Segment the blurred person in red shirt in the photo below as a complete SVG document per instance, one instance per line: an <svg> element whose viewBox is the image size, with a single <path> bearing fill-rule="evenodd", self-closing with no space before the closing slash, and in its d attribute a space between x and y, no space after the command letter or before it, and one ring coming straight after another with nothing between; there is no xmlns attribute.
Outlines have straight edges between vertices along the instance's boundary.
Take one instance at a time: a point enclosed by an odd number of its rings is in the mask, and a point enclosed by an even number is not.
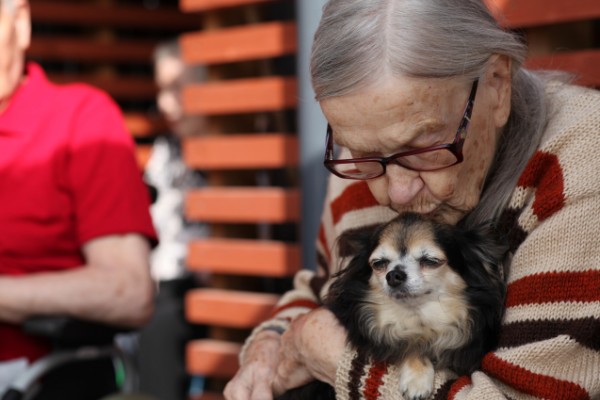
<svg viewBox="0 0 600 400"><path fill-rule="evenodd" d="M101 91L83 84L57 85L50 83L39 65L25 62L25 51L29 47L31 31L28 0L0 0L0 166L0 380L8 381L15 365L26 365L49 351L48 343L24 334L18 326L29 317L43 315L61 315L127 327L138 327L148 322L153 310L153 285L149 269L149 251L157 241L149 213L149 195L135 158L134 143L125 126L121 112L112 99Z"/></svg>

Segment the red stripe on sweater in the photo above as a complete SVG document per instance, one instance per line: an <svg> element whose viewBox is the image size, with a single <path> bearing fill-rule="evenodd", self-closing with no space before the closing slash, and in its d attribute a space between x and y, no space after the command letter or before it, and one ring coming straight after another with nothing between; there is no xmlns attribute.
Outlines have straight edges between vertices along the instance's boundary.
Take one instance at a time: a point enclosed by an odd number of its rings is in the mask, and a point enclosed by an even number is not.
<svg viewBox="0 0 600 400"><path fill-rule="evenodd" d="M534 373L523 368L502 360L492 353L490 353L484 357L481 368L491 376L504 382L508 385L524 393L549 400L583 400L590 399L589 393L580 386L572 382L561 380L548 376Z"/></svg>
<svg viewBox="0 0 600 400"><path fill-rule="evenodd" d="M318 304L312 301L308 300L298 300L285 304L284 304L274 309L271 316L275 316L281 312L288 309L296 307L301 307L305 308L314 309L318 308L320 306Z"/></svg>
<svg viewBox="0 0 600 400"><path fill-rule="evenodd" d="M332 215L334 224L337 224L342 217L349 211L357 210L377 205L378 203L372 195L365 181L360 181L350 185L343 191L341 195L334 200L331 204Z"/></svg>
<svg viewBox="0 0 600 400"><path fill-rule="evenodd" d="M553 154L537 151L529 162L519 180L519 186L536 188L535 199L532 207L535 214L541 222L563 208L565 201L563 172L557 156Z"/></svg>
<svg viewBox="0 0 600 400"><path fill-rule="evenodd" d="M366 400L377 400L380 396L379 389L383 382L382 379L387 372L388 367L387 363L379 362L375 362L369 370L369 374L365 383L365 387L363 391L363 395Z"/></svg>
<svg viewBox="0 0 600 400"><path fill-rule="evenodd" d="M448 400L454 400L456 395L464 388L472 384L472 379L468 376L462 376L452 385L450 390L448 394Z"/></svg>
<svg viewBox="0 0 600 400"><path fill-rule="evenodd" d="M511 307L528 304L539 304L543 303L567 301L588 302L600 301L600 271L591 270L583 272L545 273L525 277L510 284L507 291L506 306Z"/></svg>

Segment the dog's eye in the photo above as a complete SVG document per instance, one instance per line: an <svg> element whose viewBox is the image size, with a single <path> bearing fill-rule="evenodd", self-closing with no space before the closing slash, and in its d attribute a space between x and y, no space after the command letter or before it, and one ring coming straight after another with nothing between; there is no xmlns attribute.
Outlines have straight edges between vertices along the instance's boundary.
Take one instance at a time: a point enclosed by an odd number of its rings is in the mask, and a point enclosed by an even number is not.
<svg viewBox="0 0 600 400"><path fill-rule="evenodd" d="M382 270L386 268L389 263L389 260L385 259L375 259L370 261L370 265L373 270Z"/></svg>
<svg viewBox="0 0 600 400"><path fill-rule="evenodd" d="M419 260L420 262L421 267L434 268L436 268L440 266L444 263L444 261L436 258L424 257Z"/></svg>

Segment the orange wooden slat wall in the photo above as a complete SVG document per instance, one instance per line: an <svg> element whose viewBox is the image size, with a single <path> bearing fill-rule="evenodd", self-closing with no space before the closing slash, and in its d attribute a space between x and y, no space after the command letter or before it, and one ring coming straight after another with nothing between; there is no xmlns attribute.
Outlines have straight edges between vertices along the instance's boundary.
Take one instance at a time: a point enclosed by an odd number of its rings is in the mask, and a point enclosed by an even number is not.
<svg viewBox="0 0 600 400"><path fill-rule="evenodd" d="M288 134L268 133L270 134L242 134L201 137L192 137L184 139L182 151L185 162L189 167L205 170L215 170L267 168L278 168L296 166L298 162L298 142L296 137Z"/></svg>
<svg viewBox="0 0 600 400"><path fill-rule="evenodd" d="M191 64L197 63L206 65L282 56L295 53L297 45L296 24L292 22L271 22L268 23L237 27L215 31L189 33L181 36L180 41L183 60Z"/></svg>
<svg viewBox="0 0 600 400"><path fill-rule="evenodd" d="M183 99L184 111L189 114L212 115L219 115L273 111L277 111L294 108L297 104L297 83L295 78L287 77L267 77L263 78L257 78L241 79L202 84L190 85L183 90Z"/></svg>
<svg viewBox="0 0 600 400"><path fill-rule="evenodd" d="M223 8L258 4L271 2L276 0L180 0L180 8L184 11L189 12L208 11Z"/></svg>
<svg viewBox="0 0 600 400"><path fill-rule="evenodd" d="M185 214L189 219L208 222L243 223L281 223L299 221L300 192L296 189L287 189L276 187L263 188L243 187L224 188L214 187L209 187L190 191L187 195L185 201Z"/></svg>
<svg viewBox="0 0 600 400"><path fill-rule="evenodd" d="M484 0L492 12L497 16L498 20L506 26L512 28L521 28L575 21L593 19L600 17L600 1L596 0L571 0L567 1L563 0Z"/></svg>
<svg viewBox="0 0 600 400"><path fill-rule="evenodd" d="M188 269L202 271L211 271L215 273L238 275L248 275L282 277L291 276L301 268L300 261L300 248L298 244L292 243L284 243L279 241L212 238L214 239L201 239L190 242L186 262Z"/></svg>

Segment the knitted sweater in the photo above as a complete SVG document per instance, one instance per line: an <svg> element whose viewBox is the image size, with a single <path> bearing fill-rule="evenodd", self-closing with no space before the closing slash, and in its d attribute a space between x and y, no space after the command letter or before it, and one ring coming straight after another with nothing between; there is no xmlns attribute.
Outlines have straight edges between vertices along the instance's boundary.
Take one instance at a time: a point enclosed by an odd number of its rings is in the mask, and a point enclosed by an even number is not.
<svg viewBox="0 0 600 400"><path fill-rule="evenodd" d="M509 239L513 256L509 274L505 314L498 348L484 356L480 370L468 376L457 376L450 371L436 371L434 399L600 399L600 92L563 84L551 84L548 91L551 108L550 120L540 146L528 163L513 192L509 205L500 221L502 229ZM328 287L327 280L341 265L335 248L336 239L343 231L390 220L396 214L389 209L378 205L363 181L344 180L331 177L318 238L319 266L316 272L305 270L299 272L294 281L294 289L283 296L272 319L259 326L249 340L265 326L279 326L285 329L293 318L318 306ZM375 363L349 348L338 365L336 384L337 398L341 400L402 399L398 366Z"/></svg>

